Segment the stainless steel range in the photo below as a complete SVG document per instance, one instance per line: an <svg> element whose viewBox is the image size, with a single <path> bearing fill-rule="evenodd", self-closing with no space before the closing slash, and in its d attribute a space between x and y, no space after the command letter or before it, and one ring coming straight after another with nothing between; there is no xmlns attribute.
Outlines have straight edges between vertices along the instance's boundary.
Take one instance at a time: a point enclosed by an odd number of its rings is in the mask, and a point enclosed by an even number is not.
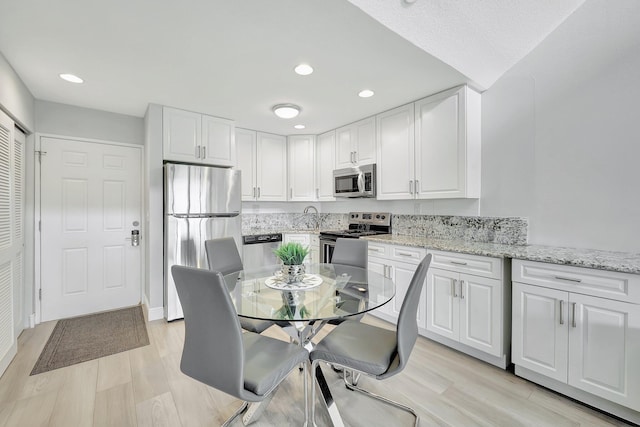
<svg viewBox="0 0 640 427"><path fill-rule="evenodd" d="M320 238L321 262L326 263L330 263L337 238L357 238L380 234L391 234L391 214L387 212L351 212L349 215L349 228L345 230L333 231L324 231L320 233Z"/></svg>

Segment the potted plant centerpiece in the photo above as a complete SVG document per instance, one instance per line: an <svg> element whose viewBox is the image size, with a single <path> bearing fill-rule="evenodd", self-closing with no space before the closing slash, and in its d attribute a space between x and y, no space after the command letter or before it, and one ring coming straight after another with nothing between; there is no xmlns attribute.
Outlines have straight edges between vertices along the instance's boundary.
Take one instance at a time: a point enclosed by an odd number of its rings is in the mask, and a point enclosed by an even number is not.
<svg viewBox="0 0 640 427"><path fill-rule="evenodd" d="M282 245L273 252L283 263L282 272L283 279L288 283L300 282L303 278L305 273L305 268L303 261L309 252L309 248L305 248L300 243L290 242Z"/></svg>

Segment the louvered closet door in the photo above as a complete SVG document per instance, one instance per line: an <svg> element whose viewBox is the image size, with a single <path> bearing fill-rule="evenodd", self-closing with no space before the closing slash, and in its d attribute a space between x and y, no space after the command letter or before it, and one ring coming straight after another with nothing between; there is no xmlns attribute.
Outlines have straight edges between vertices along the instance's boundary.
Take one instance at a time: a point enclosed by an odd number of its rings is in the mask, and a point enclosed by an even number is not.
<svg viewBox="0 0 640 427"><path fill-rule="evenodd" d="M14 123L10 118L0 111L0 374L2 374L15 354L16 350L16 339L14 327L14 318L13 285L15 273L20 271L21 266L16 266L16 260L22 249L16 240L16 234L15 230L16 224L14 217L16 213L13 196L15 189L13 181L16 177L14 169Z"/></svg>

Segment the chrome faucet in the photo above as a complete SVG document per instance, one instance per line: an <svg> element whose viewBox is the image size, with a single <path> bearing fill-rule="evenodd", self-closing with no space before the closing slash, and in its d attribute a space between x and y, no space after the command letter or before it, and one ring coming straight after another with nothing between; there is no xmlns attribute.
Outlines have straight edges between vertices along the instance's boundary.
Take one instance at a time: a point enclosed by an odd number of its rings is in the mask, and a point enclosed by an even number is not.
<svg viewBox="0 0 640 427"><path fill-rule="evenodd" d="M310 206L305 207L303 212L304 214L308 214L310 209L314 209L313 210L315 213L315 226L314 230L317 231L319 230L319 213L316 207L312 205L308 205Z"/></svg>

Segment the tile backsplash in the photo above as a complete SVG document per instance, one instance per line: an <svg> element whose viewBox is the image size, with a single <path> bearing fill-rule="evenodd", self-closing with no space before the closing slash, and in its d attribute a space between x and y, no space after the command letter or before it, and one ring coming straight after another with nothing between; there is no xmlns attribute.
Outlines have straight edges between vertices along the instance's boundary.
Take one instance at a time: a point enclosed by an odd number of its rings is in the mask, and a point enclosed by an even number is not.
<svg viewBox="0 0 640 427"><path fill-rule="evenodd" d="M392 215L392 233L397 235L418 236L438 239L461 240L476 242L523 245L528 243L528 219L520 217L487 217L465 216L429 215ZM348 214L334 213L307 214L301 213L247 213L242 215L242 231L243 235L282 231L315 231L317 221L319 230L340 230L348 227Z"/></svg>

